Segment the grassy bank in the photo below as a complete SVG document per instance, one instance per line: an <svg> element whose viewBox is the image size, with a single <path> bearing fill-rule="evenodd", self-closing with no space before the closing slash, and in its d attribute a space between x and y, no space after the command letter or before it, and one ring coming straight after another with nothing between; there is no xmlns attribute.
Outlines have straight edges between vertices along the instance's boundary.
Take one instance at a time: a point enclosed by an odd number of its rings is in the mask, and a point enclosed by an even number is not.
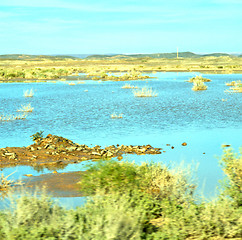
<svg viewBox="0 0 242 240"><path fill-rule="evenodd" d="M80 189L90 195L90 199L84 206L71 210L61 208L44 195L40 198L28 196L24 196L17 200L13 207L12 211L0 211L0 239L95 239L99 240L110 239L126 240L131 239L240 239L242 232L241 203L241 189L242 173L241 168L242 154L236 154L231 150L226 150L221 159L221 165L226 175L221 188L221 193L218 199L208 202L198 198L194 193L195 185L190 178L190 171L179 168L172 170L161 164L143 164L139 166L129 162L101 161L90 168L80 181Z"/></svg>
<svg viewBox="0 0 242 240"><path fill-rule="evenodd" d="M85 73L95 79L122 80L121 77L108 73L123 72L129 72L133 74L122 77L128 80L132 80L137 78L144 79L147 77L141 74L147 72L168 71L177 72L182 71L187 72L220 73L224 74L242 72L242 58L236 57L222 56L218 57L212 56L205 56L207 57L195 58L174 58L170 59L166 58L153 58L149 57L139 58L107 58L102 59L98 58L84 59L77 59L59 58L55 59L35 58L21 60L15 59L0 59L0 81L4 82L9 81L37 79L37 80L60 79L64 76L76 76L80 73Z"/></svg>

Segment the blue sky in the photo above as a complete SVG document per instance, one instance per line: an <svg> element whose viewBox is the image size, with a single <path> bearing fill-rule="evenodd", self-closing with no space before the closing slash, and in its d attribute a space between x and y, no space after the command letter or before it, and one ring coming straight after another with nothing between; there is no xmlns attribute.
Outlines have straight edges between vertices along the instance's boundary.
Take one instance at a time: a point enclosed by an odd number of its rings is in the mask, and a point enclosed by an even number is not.
<svg viewBox="0 0 242 240"><path fill-rule="evenodd" d="M179 51L190 51L198 53L223 52L242 52L242 0L142 0L137 1L131 0L90 0L86 1L80 0L0 0L0 54L11 54L15 53L32 54L78 54L85 53L96 54L115 53L142 53L175 52L178 46Z"/></svg>

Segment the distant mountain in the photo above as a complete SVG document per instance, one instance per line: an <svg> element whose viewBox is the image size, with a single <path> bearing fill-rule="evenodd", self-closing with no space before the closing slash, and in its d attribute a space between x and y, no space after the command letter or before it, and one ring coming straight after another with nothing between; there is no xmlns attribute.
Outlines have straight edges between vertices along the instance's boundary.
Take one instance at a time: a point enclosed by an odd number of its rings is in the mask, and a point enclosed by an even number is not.
<svg viewBox="0 0 242 240"><path fill-rule="evenodd" d="M93 55L87 56L87 59L96 59L115 58L119 59L120 58L166 58L168 59L177 58L177 53L175 52L173 53L163 53L145 54L127 54L101 55ZM197 54L190 52L179 52L178 54L179 58L196 58L213 56L216 57L227 56L232 57L236 57L236 55L224 53L220 53L202 54Z"/></svg>
<svg viewBox="0 0 242 240"><path fill-rule="evenodd" d="M66 56L75 58L79 58L83 59L93 54L65 54L67 55L55 54L57 55L53 55L51 56L62 57L66 57Z"/></svg>
<svg viewBox="0 0 242 240"><path fill-rule="evenodd" d="M0 60L33 60L48 59L53 60L74 59L120 59L141 58L165 58L170 59L177 58L177 54L178 53L175 52L171 53L164 53L142 54L70 54L64 55L60 54L52 55L39 55L17 54L10 54L0 55ZM212 57L219 57L223 56L234 57L242 57L241 53L234 54L222 53L201 54L197 54L190 52L179 52L178 54L179 58L191 58Z"/></svg>
<svg viewBox="0 0 242 240"><path fill-rule="evenodd" d="M55 60L67 58L72 59L76 59L75 57L63 55L54 56L48 55L35 55L19 54L7 54L3 55L0 55L0 59L9 60L28 60L45 59Z"/></svg>

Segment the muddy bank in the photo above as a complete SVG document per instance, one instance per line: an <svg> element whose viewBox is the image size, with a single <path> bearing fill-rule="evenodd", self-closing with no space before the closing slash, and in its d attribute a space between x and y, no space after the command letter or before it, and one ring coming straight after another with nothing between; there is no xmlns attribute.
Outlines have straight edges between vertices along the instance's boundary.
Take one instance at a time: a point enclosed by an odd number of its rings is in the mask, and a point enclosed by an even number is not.
<svg viewBox="0 0 242 240"><path fill-rule="evenodd" d="M98 160L107 158L108 159L115 157L122 159L122 154L136 154L140 155L145 154L161 154L161 148L155 148L149 145L136 146L128 145L130 146L122 145L113 145L103 148L97 145L94 147L90 147L84 144L75 143L65 138L58 136L49 134L44 138L40 138L36 140L34 144L26 147L8 147L0 149L0 168L19 165L27 165L35 167L47 166L64 165L81 162L87 160Z"/></svg>
<svg viewBox="0 0 242 240"><path fill-rule="evenodd" d="M37 191L38 192L40 193L44 190L48 194L54 197L79 197L84 196L81 191L81 186L77 183L80 181L81 177L86 172L76 171L75 172L59 173L55 173L43 174L38 176L34 176L28 177L28 178L21 181L23 185L19 186L15 186L12 188L13 192L17 193L26 192L33 193Z"/></svg>

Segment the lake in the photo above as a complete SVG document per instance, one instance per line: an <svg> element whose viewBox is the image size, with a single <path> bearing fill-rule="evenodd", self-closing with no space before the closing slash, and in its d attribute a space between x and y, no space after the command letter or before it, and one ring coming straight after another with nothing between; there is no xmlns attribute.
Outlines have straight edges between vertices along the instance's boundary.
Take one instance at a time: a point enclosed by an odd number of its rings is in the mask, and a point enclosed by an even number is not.
<svg viewBox="0 0 242 240"><path fill-rule="evenodd" d="M80 144L108 146L113 144L138 145L149 144L155 147L161 147L165 151L160 155L146 155L140 156L128 155L124 156L125 160L138 162L147 161L160 162L174 166L180 165L183 161L184 166L191 164L194 169L198 166L194 175L197 176L198 188L206 197L213 197L217 194L216 189L219 180L223 178L223 174L218 162L223 151L221 145L230 144L237 152L242 143L242 97L240 93L229 94L224 92L228 87L224 83L242 79L242 74L202 74L203 77L211 79L212 82L205 83L209 88L205 91L199 91L195 92L191 90L193 84L184 81L200 73L166 73L149 74L156 78L126 82L98 81L86 81L82 84L70 85L65 82L29 83L0 83L0 114L17 114L16 110L30 102L35 111L28 114L26 120L20 120L5 122L0 122L0 147L15 146L26 146L33 144L30 135L43 130L45 136L49 133L62 136ZM133 97L132 89L124 89L120 88L126 83L139 87L149 86L158 93L158 97L142 98ZM13 168L7 168L2 170L4 174L8 174L16 170L12 177L16 179L27 173L31 173L35 175L42 174L30 167L24 166ZM85 169L85 163L70 165L60 171L73 171ZM23 92L28 89L34 89L34 97L30 98L23 97ZM114 113L123 115L123 119L113 119L109 116ZM187 146L181 146L183 142L187 142ZM42 173L52 172L44 169Z"/></svg>

